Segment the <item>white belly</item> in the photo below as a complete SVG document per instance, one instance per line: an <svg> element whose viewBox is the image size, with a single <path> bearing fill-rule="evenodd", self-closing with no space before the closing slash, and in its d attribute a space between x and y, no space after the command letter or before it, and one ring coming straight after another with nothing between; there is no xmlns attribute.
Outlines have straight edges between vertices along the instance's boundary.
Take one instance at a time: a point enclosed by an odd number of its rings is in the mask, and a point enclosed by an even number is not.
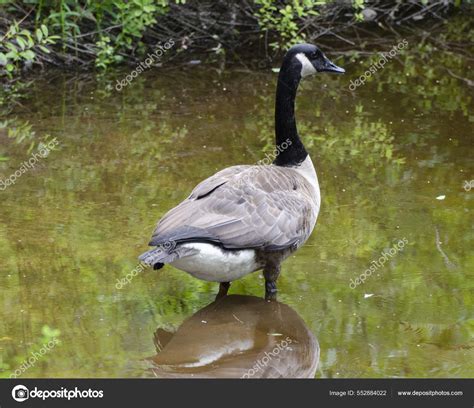
<svg viewBox="0 0 474 408"><path fill-rule="evenodd" d="M258 265L255 261L255 250L226 251L215 245L204 243L186 243L181 247L197 250L196 254L178 259L170 264L175 267L188 273L202 280L218 282L228 282L236 280L258 269Z"/></svg>

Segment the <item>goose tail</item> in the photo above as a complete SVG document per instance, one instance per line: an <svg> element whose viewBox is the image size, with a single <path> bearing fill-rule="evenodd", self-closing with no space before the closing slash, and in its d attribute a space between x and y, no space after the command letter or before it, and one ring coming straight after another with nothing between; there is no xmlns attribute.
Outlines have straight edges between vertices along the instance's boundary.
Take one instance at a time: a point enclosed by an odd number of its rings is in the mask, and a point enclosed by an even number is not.
<svg viewBox="0 0 474 408"><path fill-rule="evenodd" d="M139 260L146 265L151 266L155 269L160 269L166 264L172 263L174 261L185 256L192 255L195 251L189 249L172 246L169 247L159 246L151 250L147 251L139 256Z"/></svg>
<svg viewBox="0 0 474 408"><path fill-rule="evenodd" d="M139 260L146 265L151 266L155 269L161 269L164 265L164 264L172 262L178 258L177 253L173 252L169 253L165 250L159 247L151 250L147 251L139 256Z"/></svg>

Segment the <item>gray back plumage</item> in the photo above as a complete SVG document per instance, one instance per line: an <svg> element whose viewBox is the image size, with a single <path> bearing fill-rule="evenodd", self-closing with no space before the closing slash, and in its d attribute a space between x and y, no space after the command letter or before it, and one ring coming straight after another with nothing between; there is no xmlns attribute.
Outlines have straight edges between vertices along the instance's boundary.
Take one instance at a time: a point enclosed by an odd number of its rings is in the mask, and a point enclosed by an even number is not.
<svg viewBox="0 0 474 408"><path fill-rule="evenodd" d="M301 245L309 236L314 226L319 210L319 190L295 169L275 166L235 166L224 169L197 185L189 197L167 213L159 222L150 241L149 246L176 245L183 242L212 242L228 249L259 248L265 250L280 250Z"/></svg>

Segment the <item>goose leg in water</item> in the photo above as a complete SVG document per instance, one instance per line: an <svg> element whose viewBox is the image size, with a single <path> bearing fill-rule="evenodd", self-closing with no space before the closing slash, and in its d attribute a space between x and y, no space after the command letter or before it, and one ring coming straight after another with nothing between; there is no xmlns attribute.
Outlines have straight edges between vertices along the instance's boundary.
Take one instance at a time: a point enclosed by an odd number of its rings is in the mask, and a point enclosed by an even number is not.
<svg viewBox="0 0 474 408"><path fill-rule="evenodd" d="M230 282L224 282L220 283L218 295L217 293L215 300L221 299L222 297L226 296L228 291L230 287Z"/></svg>
<svg viewBox="0 0 474 408"><path fill-rule="evenodd" d="M277 287L276 282L280 273L280 264L267 264L264 269L263 273L265 280L265 300L276 300L277 296Z"/></svg>

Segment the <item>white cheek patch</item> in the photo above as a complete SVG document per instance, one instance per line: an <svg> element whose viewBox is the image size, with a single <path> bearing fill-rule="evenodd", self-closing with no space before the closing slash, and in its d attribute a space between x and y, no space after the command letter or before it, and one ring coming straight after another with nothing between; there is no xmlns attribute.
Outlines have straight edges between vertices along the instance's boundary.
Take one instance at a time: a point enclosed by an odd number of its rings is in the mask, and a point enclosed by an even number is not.
<svg viewBox="0 0 474 408"><path fill-rule="evenodd" d="M302 66L301 73L301 77L305 77L309 75L315 74L317 71L307 57L302 53L298 53L297 55L296 53L296 57L300 62Z"/></svg>

